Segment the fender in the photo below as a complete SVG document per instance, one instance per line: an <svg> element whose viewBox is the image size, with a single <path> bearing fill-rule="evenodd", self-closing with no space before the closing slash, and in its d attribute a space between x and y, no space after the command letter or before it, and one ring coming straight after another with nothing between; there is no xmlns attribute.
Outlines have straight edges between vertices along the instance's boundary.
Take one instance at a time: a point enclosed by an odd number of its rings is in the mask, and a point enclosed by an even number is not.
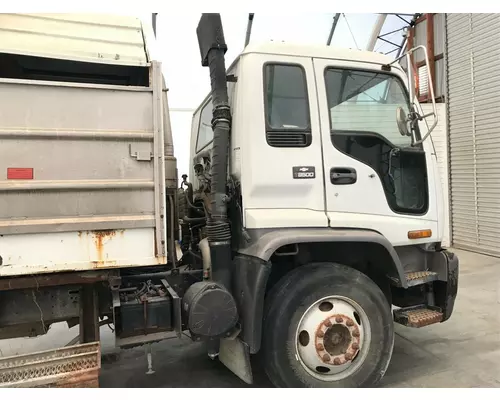
<svg viewBox="0 0 500 400"><path fill-rule="evenodd" d="M374 231L353 229L309 228L293 228L289 229L271 229L247 230L250 239L247 246L242 246L237 250L238 255L234 258L234 277L233 286L235 298L241 318L242 330L240 337L248 345L250 353L255 354L260 349L262 320L265 293L267 281L271 271L270 259L276 250L285 245L297 243L330 242L356 242L375 243L385 248L393 261L391 268L392 276L400 280L402 288L408 288L405 274L399 257L392 245L384 236Z"/></svg>

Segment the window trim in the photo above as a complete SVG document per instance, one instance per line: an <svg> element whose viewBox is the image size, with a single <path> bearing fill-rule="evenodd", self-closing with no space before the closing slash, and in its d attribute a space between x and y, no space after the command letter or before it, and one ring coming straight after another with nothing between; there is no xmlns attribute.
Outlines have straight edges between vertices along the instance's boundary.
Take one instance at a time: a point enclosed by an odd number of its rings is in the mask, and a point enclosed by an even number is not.
<svg viewBox="0 0 500 400"><path fill-rule="evenodd" d="M202 147L198 148L199 139L199 135L201 126L201 121L203 112L208 105L212 103L212 97L210 96L201 107L200 110L200 114L198 120L197 135L195 149L195 154L197 154L201 152L207 148L212 142L213 144L213 138Z"/></svg>
<svg viewBox="0 0 500 400"><path fill-rule="evenodd" d="M359 72L378 73L382 75L389 76L394 78L399 81L399 82L408 102L406 106L410 107L411 101L408 90L402 78L397 74L392 72L382 71L380 72L377 70L366 68L358 68L330 66L325 66L323 73L323 82L325 89L327 110L328 114L329 126L330 134L335 130L332 125L332 119L329 107L330 101L330 97L329 93L327 89L327 74L328 70L351 71ZM420 139L420 132L419 130L417 139Z"/></svg>
<svg viewBox="0 0 500 400"><path fill-rule="evenodd" d="M307 73L304 65L298 62L267 61L263 65L262 70L263 86L264 112L265 131L267 144L272 147L287 148L304 148L310 146L312 143L312 135L311 112L309 91L307 77ZM269 124L267 111L269 103L267 96L267 75L266 71L268 66L274 66L297 67L302 71L302 75L305 92L306 106L307 124L306 128L286 128L282 129L274 128ZM276 146L269 143L268 137L269 133L302 133L306 135L306 142L304 145L294 146Z"/></svg>
<svg viewBox="0 0 500 400"><path fill-rule="evenodd" d="M325 89L327 113L329 122L329 130L330 142L334 149L343 154L365 165L371 166L364 161L355 157L350 154L346 153L336 146L332 137L335 133L333 132L350 132L350 130L335 130L332 125L332 119L329 106L329 93L327 89L327 74L328 70L350 71L354 71L378 73L377 70L366 68L357 68L330 66L325 66L323 73L323 84ZM389 207L395 214L415 217L416 216L423 216L428 213L430 205L430 190L428 176L429 172L426 164L425 178L426 188L424 209L413 212L406 209L404 210L398 207L394 208L391 204L384 189L384 193ZM402 78L397 74L390 72L382 71L381 74L395 78L399 82L408 102L408 105L411 105L411 101L408 90ZM415 151L425 153L422 143L417 147L412 147ZM390 144L396 148L396 146L384 137L384 142ZM382 178L376 169L375 172L382 182ZM420 131L418 128L418 138L420 138ZM409 151L405 147L401 151Z"/></svg>

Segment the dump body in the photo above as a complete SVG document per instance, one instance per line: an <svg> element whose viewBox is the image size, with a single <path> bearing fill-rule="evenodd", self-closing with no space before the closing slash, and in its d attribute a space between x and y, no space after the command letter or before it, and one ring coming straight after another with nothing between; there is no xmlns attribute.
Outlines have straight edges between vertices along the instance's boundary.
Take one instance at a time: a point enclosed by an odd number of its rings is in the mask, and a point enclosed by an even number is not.
<svg viewBox="0 0 500 400"><path fill-rule="evenodd" d="M164 122L168 114L160 63L151 61L138 68L135 58L127 67L118 59L115 66L109 60L104 64L75 60L43 58L43 55L3 54L5 61L18 56L15 60L27 78L1 77L0 82L0 228L0 276L8 276L164 264L166 260L165 167L165 137L170 126ZM142 85L126 77L116 84L109 83L117 75L126 76L131 70L142 77ZM39 65L40 70L30 75L28 65ZM87 78L91 70L97 78ZM148 55L142 42L144 58Z"/></svg>

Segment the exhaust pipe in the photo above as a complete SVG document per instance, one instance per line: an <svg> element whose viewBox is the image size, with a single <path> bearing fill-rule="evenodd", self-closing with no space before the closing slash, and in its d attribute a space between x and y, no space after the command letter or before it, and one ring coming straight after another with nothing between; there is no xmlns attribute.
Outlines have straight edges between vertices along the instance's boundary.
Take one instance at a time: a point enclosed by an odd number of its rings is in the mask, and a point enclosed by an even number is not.
<svg viewBox="0 0 500 400"><path fill-rule="evenodd" d="M220 14L202 14L197 30L203 67L208 66L210 70L213 110L212 128L214 133L212 155L211 216L207 218L206 226L209 252L206 251L206 244L200 243L205 271L211 263L212 279L196 282L187 289L182 300L182 310L192 337L206 338L209 357L215 358L219 352L220 339L227 336L235 326L239 318L236 302L231 292L232 255L231 250L231 231L227 216L227 200L226 193L227 181L229 136L231 124L231 117L228 100L224 55L227 49L222 29Z"/></svg>
<svg viewBox="0 0 500 400"><path fill-rule="evenodd" d="M231 124L231 116L228 98L225 61L224 56L227 51L220 14L207 13L202 15L197 29L197 33L203 67L208 66L210 71L213 112L212 127L214 134L213 143L212 164L211 205L212 213L207 222L207 233L210 249L213 280L223 285L227 290L231 291L231 231L227 216L227 197L226 193L228 170L228 153Z"/></svg>

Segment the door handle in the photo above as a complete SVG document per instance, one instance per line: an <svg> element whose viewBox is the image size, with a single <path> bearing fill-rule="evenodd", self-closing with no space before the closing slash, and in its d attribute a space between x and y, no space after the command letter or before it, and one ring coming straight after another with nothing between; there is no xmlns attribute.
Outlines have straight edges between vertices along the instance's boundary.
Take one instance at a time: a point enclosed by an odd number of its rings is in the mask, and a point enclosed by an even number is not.
<svg viewBox="0 0 500 400"><path fill-rule="evenodd" d="M332 184L337 185L343 185L354 184L357 180L357 174L355 168L345 167L330 168L330 179Z"/></svg>

